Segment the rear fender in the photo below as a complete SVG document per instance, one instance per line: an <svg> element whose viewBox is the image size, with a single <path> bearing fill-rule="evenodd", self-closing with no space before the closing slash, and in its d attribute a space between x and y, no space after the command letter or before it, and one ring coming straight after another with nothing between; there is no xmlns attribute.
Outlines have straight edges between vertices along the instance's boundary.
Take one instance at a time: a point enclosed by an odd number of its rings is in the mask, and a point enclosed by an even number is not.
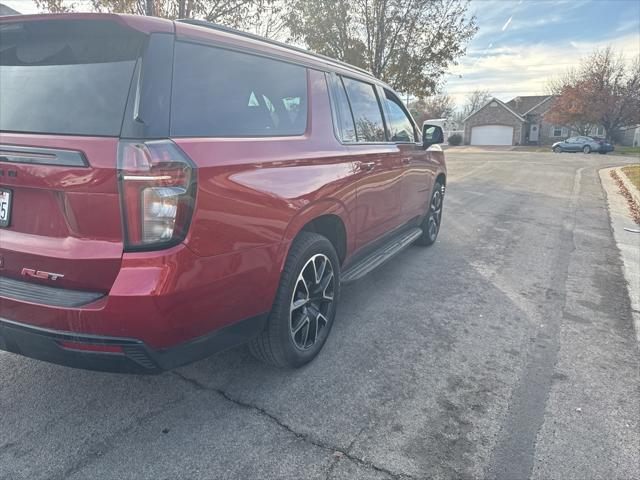
<svg viewBox="0 0 640 480"><path fill-rule="evenodd" d="M336 199L323 199L307 206L296 214L289 223L285 231L283 238L281 254L279 256L281 262L279 266L281 272L283 268L291 245L296 237L308 223L324 215L334 215L340 218L345 228L346 238L346 257L348 258L355 246L355 237L351 220L349 213L343 203Z"/></svg>

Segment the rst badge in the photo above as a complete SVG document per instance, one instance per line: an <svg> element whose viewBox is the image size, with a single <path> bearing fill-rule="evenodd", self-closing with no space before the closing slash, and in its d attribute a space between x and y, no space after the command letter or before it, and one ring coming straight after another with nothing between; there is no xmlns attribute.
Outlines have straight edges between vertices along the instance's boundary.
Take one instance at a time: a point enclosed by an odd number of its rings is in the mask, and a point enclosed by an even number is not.
<svg viewBox="0 0 640 480"><path fill-rule="evenodd" d="M64 277L64 275L62 274L55 273L36 270L27 268L23 268L21 274L24 276L32 277L41 279L54 281Z"/></svg>

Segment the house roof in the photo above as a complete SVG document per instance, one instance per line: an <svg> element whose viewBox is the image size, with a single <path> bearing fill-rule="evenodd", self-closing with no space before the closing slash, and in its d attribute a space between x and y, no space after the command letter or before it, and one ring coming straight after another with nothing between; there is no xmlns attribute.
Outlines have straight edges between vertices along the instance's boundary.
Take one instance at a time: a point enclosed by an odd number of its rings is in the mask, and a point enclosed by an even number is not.
<svg viewBox="0 0 640 480"><path fill-rule="evenodd" d="M553 97L549 95L543 95L539 96L520 96L516 97L508 102L506 103L512 110L516 112L520 115L525 115L551 98Z"/></svg>
<svg viewBox="0 0 640 480"><path fill-rule="evenodd" d="M522 121L525 121L525 119L506 104L497 98L493 97L486 103L480 108L466 117L463 121L463 123L467 121L471 117L475 115L481 111L493 102L497 102L499 106L501 106Z"/></svg>
<svg viewBox="0 0 640 480"><path fill-rule="evenodd" d="M0 16L17 15L21 14L19 12L1 3L0 4Z"/></svg>

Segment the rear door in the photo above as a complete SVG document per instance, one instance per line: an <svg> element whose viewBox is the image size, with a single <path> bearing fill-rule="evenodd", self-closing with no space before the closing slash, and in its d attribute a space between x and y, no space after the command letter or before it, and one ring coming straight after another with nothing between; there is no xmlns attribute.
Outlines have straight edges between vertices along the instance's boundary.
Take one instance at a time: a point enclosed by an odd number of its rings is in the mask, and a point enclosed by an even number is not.
<svg viewBox="0 0 640 480"><path fill-rule="evenodd" d="M0 254L2 258L0 275L76 289L107 292L111 286L120 268L123 245L116 165L117 147L134 72L147 36L112 20L44 20L40 17L33 21L0 21L0 174L0 188L9 202L6 222L0 222Z"/></svg>

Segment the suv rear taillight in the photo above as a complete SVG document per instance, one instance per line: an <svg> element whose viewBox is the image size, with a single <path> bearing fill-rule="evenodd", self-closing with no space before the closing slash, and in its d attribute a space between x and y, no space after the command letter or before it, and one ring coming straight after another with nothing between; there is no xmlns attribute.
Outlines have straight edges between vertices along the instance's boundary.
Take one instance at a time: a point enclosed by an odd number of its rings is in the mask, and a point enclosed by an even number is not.
<svg viewBox="0 0 640 480"><path fill-rule="evenodd" d="M170 140L138 141L122 140L118 146L118 173L124 234L125 250L129 251L150 250L165 248L178 244L185 238L191 219L196 193L196 169L192 162L180 148Z"/></svg>

